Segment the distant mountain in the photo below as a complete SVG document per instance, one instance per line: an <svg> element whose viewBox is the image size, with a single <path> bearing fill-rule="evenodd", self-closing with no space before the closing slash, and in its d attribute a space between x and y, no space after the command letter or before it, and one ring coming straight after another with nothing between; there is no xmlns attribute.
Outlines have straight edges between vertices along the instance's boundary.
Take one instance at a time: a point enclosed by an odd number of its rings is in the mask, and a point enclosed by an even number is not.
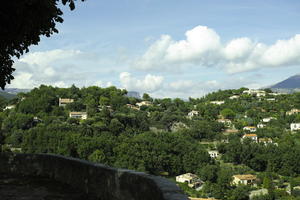
<svg viewBox="0 0 300 200"><path fill-rule="evenodd" d="M128 97L133 97L139 99L141 99L141 97L139 93L140 92L132 91L128 91L126 95Z"/></svg>
<svg viewBox="0 0 300 200"><path fill-rule="evenodd" d="M25 93L30 92L31 89L25 89L11 88L7 88L4 90L1 91L4 92L11 94L15 94L15 95L21 92Z"/></svg>
<svg viewBox="0 0 300 200"><path fill-rule="evenodd" d="M291 77L290 77L287 79L272 86L271 88L284 88L293 89L300 88L300 75L296 75Z"/></svg>
<svg viewBox="0 0 300 200"><path fill-rule="evenodd" d="M279 92L283 92L287 93L298 92L300 91L300 74L299 74L289 77L289 78L282 81L276 84L268 88L270 88L274 91Z"/></svg>
<svg viewBox="0 0 300 200"><path fill-rule="evenodd" d="M16 94L11 94L7 92L1 91L0 92L0 96L5 98L6 99L10 100L11 99L15 98L16 96Z"/></svg>

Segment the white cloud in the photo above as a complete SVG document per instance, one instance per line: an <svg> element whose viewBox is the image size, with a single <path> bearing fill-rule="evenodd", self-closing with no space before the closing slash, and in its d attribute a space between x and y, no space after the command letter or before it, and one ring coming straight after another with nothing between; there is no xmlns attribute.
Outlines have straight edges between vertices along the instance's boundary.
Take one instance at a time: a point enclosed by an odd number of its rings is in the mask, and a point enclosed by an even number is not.
<svg viewBox="0 0 300 200"><path fill-rule="evenodd" d="M286 40L278 40L272 45L268 45L261 43L255 42L246 37L233 39L226 43L222 43L218 34L213 30L204 26L199 26L187 31L185 35L187 39L176 41L169 35L163 35L160 39L153 43L143 55L135 61L134 66L137 68L144 70L154 70L158 71L169 70L172 65L172 67L196 65L209 67L213 66L222 68L229 73L235 73L253 70L258 68L279 67L298 65L300 64L300 34Z"/></svg>
<svg viewBox="0 0 300 200"><path fill-rule="evenodd" d="M9 87L24 88L31 88L39 86L41 84L47 84L60 87L66 87L76 81L78 77L74 76L75 75L70 76L70 71L65 67L64 64L71 61L67 59L74 59L83 53L77 50L67 50L55 49L55 50L40 52L36 52L25 54L21 59L17 60L14 66L16 68L16 72L14 74L15 78L9 86ZM67 84L68 81L71 81L72 83Z"/></svg>
<svg viewBox="0 0 300 200"><path fill-rule="evenodd" d="M79 50L69 50L55 49L55 50L40 52L35 52L27 54L18 61L23 62L31 65L35 64L44 66L49 64L54 61L55 61L72 57L82 54L81 53Z"/></svg>
<svg viewBox="0 0 300 200"><path fill-rule="evenodd" d="M145 79L140 80L134 77L128 72L122 72L120 75L120 80L122 87L126 88L128 90L138 91L141 92L153 92L158 90L161 89L164 78L161 76L157 76L149 74L148 74L143 78Z"/></svg>

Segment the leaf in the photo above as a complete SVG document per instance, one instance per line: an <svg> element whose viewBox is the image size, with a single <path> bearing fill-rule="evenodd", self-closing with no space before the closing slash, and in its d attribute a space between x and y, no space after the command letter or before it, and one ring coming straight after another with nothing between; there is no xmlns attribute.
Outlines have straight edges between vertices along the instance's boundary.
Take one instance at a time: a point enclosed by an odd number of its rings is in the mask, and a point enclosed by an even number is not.
<svg viewBox="0 0 300 200"><path fill-rule="evenodd" d="M75 5L74 1L71 1L69 5L70 9L73 10L75 9Z"/></svg>

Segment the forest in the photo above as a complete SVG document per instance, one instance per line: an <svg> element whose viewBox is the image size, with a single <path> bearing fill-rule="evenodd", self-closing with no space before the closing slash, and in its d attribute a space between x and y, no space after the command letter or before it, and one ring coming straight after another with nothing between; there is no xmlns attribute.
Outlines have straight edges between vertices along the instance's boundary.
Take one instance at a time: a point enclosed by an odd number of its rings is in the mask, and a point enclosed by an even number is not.
<svg viewBox="0 0 300 200"><path fill-rule="evenodd" d="M286 94L273 93L270 89L263 90L265 95L261 96L246 93L247 88L214 92L200 98L191 98L187 100L166 98L162 99L155 99L144 93L141 99L126 96L127 91L114 87L102 88L94 86L83 88L79 88L73 85L69 88L62 88L43 85L26 93L20 93L13 99L0 98L0 135L1 151L15 151L25 153L45 153L58 154L87 160L115 167L131 169L165 177L175 181L175 177L181 174L192 173L200 177L204 184L201 190L195 190L184 184L179 184L189 196L200 197L213 197L217 199L234 200L248 200L250 192L259 189L265 188L269 193L251 198L257 200L274 199L300 199L300 134L296 131L290 131L290 123L300 123L300 113L286 114L293 109L300 109L300 93ZM246 185L232 185L233 177L237 174L254 174L258 177L256 186ZM258 138L266 138L271 143L256 142L248 138L242 139L244 134L249 134L245 127L259 127L259 124L264 124L254 132ZM79 112L88 114L86 119L71 116L71 112ZM221 154L218 158L212 158L208 152L213 149ZM61 107L60 99L71 99L71 101ZM268 122L262 123L265 118L271 118ZM236 130L229 134L228 130ZM228 123L221 122L226 119Z"/></svg>

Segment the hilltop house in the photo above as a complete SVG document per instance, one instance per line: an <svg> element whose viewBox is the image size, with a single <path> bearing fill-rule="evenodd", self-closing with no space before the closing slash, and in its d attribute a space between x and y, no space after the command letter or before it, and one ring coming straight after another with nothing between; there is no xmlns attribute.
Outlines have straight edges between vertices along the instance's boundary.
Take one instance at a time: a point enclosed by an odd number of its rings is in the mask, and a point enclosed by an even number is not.
<svg viewBox="0 0 300 200"><path fill-rule="evenodd" d="M127 107L131 109L139 110L141 109L137 106L130 104L126 104Z"/></svg>
<svg viewBox="0 0 300 200"><path fill-rule="evenodd" d="M234 128L230 128L224 129L226 130L222 133L226 135L232 134L235 134L239 132L239 130L233 127Z"/></svg>
<svg viewBox="0 0 300 200"><path fill-rule="evenodd" d="M198 116L199 115L199 111L193 110L189 112L187 116L187 118L191 119L195 116Z"/></svg>
<svg viewBox="0 0 300 200"><path fill-rule="evenodd" d="M60 108L62 105L63 107L70 103L74 102L74 99L63 98L59 98L59 104Z"/></svg>
<svg viewBox="0 0 300 200"><path fill-rule="evenodd" d="M269 118L264 118L263 117L262 122L267 123L271 121L272 120L276 120L276 118L274 117L267 117Z"/></svg>
<svg viewBox="0 0 300 200"><path fill-rule="evenodd" d="M286 115L291 115L300 113L300 110L298 109L294 109L296 108L292 109L291 110L286 112Z"/></svg>
<svg viewBox="0 0 300 200"><path fill-rule="evenodd" d="M143 101L135 104L139 107L144 106L148 106L152 105L152 102L148 101Z"/></svg>
<svg viewBox="0 0 300 200"><path fill-rule="evenodd" d="M230 127L232 123L230 119L217 119L217 122L225 124L224 125L224 126L229 127Z"/></svg>
<svg viewBox="0 0 300 200"><path fill-rule="evenodd" d="M202 186L204 182L200 180L200 178L196 175L191 173L187 173L185 174L181 174L183 175L176 176L176 182L185 183L187 183L189 187L197 189L197 188L201 187L201 184Z"/></svg>
<svg viewBox="0 0 300 200"><path fill-rule="evenodd" d="M290 126L291 131L295 131L300 130L300 123L291 123Z"/></svg>
<svg viewBox="0 0 300 200"><path fill-rule="evenodd" d="M81 119L87 119L87 113L85 112L70 112L69 115L70 118Z"/></svg>
<svg viewBox="0 0 300 200"><path fill-rule="evenodd" d="M228 98L232 100L237 99L241 97L238 95L234 95L232 96L231 96Z"/></svg>
<svg viewBox="0 0 300 200"><path fill-rule="evenodd" d="M254 95L258 97L265 96L266 96L266 92L264 90L260 90L250 89L251 90L247 90L243 91L243 95L244 94Z"/></svg>
<svg viewBox="0 0 300 200"><path fill-rule="evenodd" d="M257 179L258 178L254 175L250 174L246 174L244 175L234 175L233 178L232 185L240 185L238 184L245 185L255 185L255 183Z"/></svg>
<svg viewBox="0 0 300 200"><path fill-rule="evenodd" d="M261 143L266 144L264 145L271 144L273 143L273 140L270 138L259 138L258 142Z"/></svg>
<svg viewBox="0 0 300 200"><path fill-rule="evenodd" d="M226 102L224 101L210 101L211 104L220 105L224 104Z"/></svg>
<svg viewBox="0 0 300 200"><path fill-rule="evenodd" d="M266 125L262 123L258 123L260 124L257 124L257 128L265 128L266 126Z"/></svg>
<svg viewBox="0 0 300 200"><path fill-rule="evenodd" d="M247 126L243 128L244 131L255 132L257 131L255 130L257 130L255 126Z"/></svg>
<svg viewBox="0 0 300 200"><path fill-rule="evenodd" d="M209 150L208 153L209 154L211 158L216 158L220 155L218 151L216 150Z"/></svg>
<svg viewBox="0 0 300 200"><path fill-rule="evenodd" d="M255 134L246 134L242 136L242 140L246 139L247 138L248 138L256 142L258 142L258 136Z"/></svg>
<svg viewBox="0 0 300 200"><path fill-rule="evenodd" d="M10 110L15 108L17 106L15 105L9 105L5 107L4 110Z"/></svg>

